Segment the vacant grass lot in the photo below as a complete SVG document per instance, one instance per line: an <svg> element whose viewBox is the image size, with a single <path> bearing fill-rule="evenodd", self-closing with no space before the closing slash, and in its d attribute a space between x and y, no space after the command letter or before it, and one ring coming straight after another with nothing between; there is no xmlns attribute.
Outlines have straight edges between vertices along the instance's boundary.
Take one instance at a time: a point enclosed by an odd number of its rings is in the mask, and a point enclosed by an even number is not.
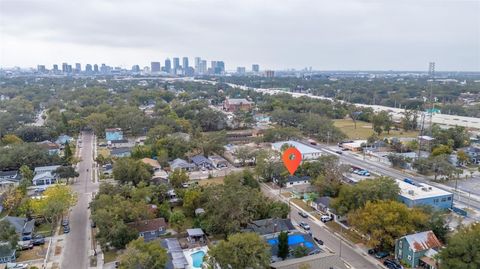
<svg viewBox="0 0 480 269"><path fill-rule="evenodd" d="M200 187L201 186L207 185L211 184L214 185L223 184L224 182L224 177L215 177L217 178L205 179L199 180L197 181Z"/></svg>
<svg viewBox="0 0 480 269"><path fill-rule="evenodd" d="M374 133L371 123L361 121L357 121L357 127L356 129L353 121L349 119L338 119L334 121L334 125L347 135L349 139L357 139L362 140L366 139ZM382 133L381 138L390 137L418 137L418 132L414 132L410 131L409 132L405 132L401 130L397 131L391 129L390 134Z"/></svg>

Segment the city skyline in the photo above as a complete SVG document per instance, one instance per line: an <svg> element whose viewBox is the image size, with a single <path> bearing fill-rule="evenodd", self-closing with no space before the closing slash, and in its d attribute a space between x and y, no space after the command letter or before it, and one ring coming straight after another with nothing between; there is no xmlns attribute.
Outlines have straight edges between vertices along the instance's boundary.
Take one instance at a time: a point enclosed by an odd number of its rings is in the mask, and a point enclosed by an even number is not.
<svg viewBox="0 0 480 269"><path fill-rule="evenodd" d="M73 1L25 1L0 0L0 67L35 67L38 63L50 66L55 63L69 62L74 63L102 62L124 67L165 59L171 55L187 56L191 59L199 55L207 59L224 59L228 64L228 70L258 62L266 69L282 70L291 68L300 69L310 66L317 70L425 70L428 62L437 61L439 71L480 71L480 1L432 1L426 0L397 2L374 0L317 1L305 0L291 2L263 1L164 1L160 4L156 1L146 0L134 2L104 0L98 1L88 0L79 5Z"/></svg>

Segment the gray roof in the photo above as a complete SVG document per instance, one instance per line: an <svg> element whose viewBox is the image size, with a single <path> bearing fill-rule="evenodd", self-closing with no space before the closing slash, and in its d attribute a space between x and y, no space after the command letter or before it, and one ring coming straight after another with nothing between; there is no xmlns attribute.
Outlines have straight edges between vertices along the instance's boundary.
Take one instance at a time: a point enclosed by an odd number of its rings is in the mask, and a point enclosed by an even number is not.
<svg viewBox="0 0 480 269"><path fill-rule="evenodd" d="M330 205L330 203L332 198L327 196L322 196L324 197L319 197L314 200L314 203L324 205L322 206L329 207Z"/></svg>
<svg viewBox="0 0 480 269"><path fill-rule="evenodd" d="M203 236L204 234L203 230L199 228L195 228L191 229L187 229L188 236L193 237Z"/></svg>
<svg viewBox="0 0 480 269"><path fill-rule="evenodd" d="M110 151L111 156L112 155L116 155L121 154L128 153L132 150L129 148L121 147L123 148L115 148Z"/></svg>
<svg viewBox="0 0 480 269"><path fill-rule="evenodd" d="M5 179L19 181L21 178L21 176L18 170L12 170L8 171L0 171L0 179Z"/></svg>
<svg viewBox="0 0 480 269"><path fill-rule="evenodd" d="M170 166L174 171L177 168L193 168L196 166L193 164L189 163L182 159L178 158L170 162Z"/></svg>
<svg viewBox="0 0 480 269"><path fill-rule="evenodd" d="M228 101L229 104L239 105L242 104L253 104L253 102L246 100L248 99L242 98L229 98Z"/></svg>
<svg viewBox="0 0 480 269"><path fill-rule="evenodd" d="M161 245L167 250L168 259L167 262L165 266L166 269L185 269L188 264L188 263L183 253L183 251L177 238L168 238L161 241Z"/></svg>
<svg viewBox="0 0 480 269"><path fill-rule="evenodd" d="M21 234L28 233L32 233L34 228L35 220L31 219L33 220L28 221L27 218L24 218L8 216L4 218L15 228L16 233Z"/></svg>
<svg viewBox="0 0 480 269"><path fill-rule="evenodd" d="M204 163L212 164L212 161L206 158L205 156L201 155L196 155L191 158L191 161L196 165L202 165Z"/></svg>
<svg viewBox="0 0 480 269"><path fill-rule="evenodd" d="M55 171L59 166L60 168L60 165L50 165L52 166L47 166L35 167L34 170L35 173L42 172L50 171L51 172Z"/></svg>
<svg viewBox="0 0 480 269"><path fill-rule="evenodd" d="M0 258L9 257L7 258L14 256L16 251L14 247L13 249L8 242L0 242Z"/></svg>
<svg viewBox="0 0 480 269"><path fill-rule="evenodd" d="M299 269L300 265L305 264L311 266L308 268L323 269L347 269L345 263L341 260L339 256L329 253L321 253L319 254L311 255L300 258L290 259L282 261L277 262L270 264L270 267L276 269Z"/></svg>
<svg viewBox="0 0 480 269"><path fill-rule="evenodd" d="M309 181L311 178L308 176L304 176L300 177L296 176L288 176L286 182L294 182L305 181L305 180Z"/></svg>
<svg viewBox="0 0 480 269"><path fill-rule="evenodd" d="M264 235L271 234L283 231L295 230L295 228L289 219L264 219L260 220L252 221L251 223L247 224L245 231L249 231L259 233L257 234Z"/></svg>

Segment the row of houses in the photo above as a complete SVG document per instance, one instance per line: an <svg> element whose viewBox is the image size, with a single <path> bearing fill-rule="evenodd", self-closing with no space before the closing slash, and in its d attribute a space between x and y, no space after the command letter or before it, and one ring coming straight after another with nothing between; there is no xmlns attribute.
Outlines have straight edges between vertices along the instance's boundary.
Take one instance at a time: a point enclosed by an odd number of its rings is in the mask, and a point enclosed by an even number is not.
<svg viewBox="0 0 480 269"><path fill-rule="evenodd" d="M227 160L222 157L217 155L213 155L206 157L202 155L197 155L190 158L191 163L183 159L178 158L169 163L170 165L170 169L173 171L177 169L183 170L188 172L198 170L206 170L219 169L228 167L229 163Z"/></svg>

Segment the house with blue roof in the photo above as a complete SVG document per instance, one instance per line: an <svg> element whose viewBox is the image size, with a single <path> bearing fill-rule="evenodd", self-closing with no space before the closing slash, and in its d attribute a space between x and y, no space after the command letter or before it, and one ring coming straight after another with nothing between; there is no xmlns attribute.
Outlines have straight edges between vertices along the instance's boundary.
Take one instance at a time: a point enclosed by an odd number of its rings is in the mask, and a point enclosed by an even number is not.
<svg viewBox="0 0 480 269"><path fill-rule="evenodd" d="M121 128L107 128L109 129L105 129L105 137L107 141L111 141L122 140L124 139L123 132Z"/></svg>

